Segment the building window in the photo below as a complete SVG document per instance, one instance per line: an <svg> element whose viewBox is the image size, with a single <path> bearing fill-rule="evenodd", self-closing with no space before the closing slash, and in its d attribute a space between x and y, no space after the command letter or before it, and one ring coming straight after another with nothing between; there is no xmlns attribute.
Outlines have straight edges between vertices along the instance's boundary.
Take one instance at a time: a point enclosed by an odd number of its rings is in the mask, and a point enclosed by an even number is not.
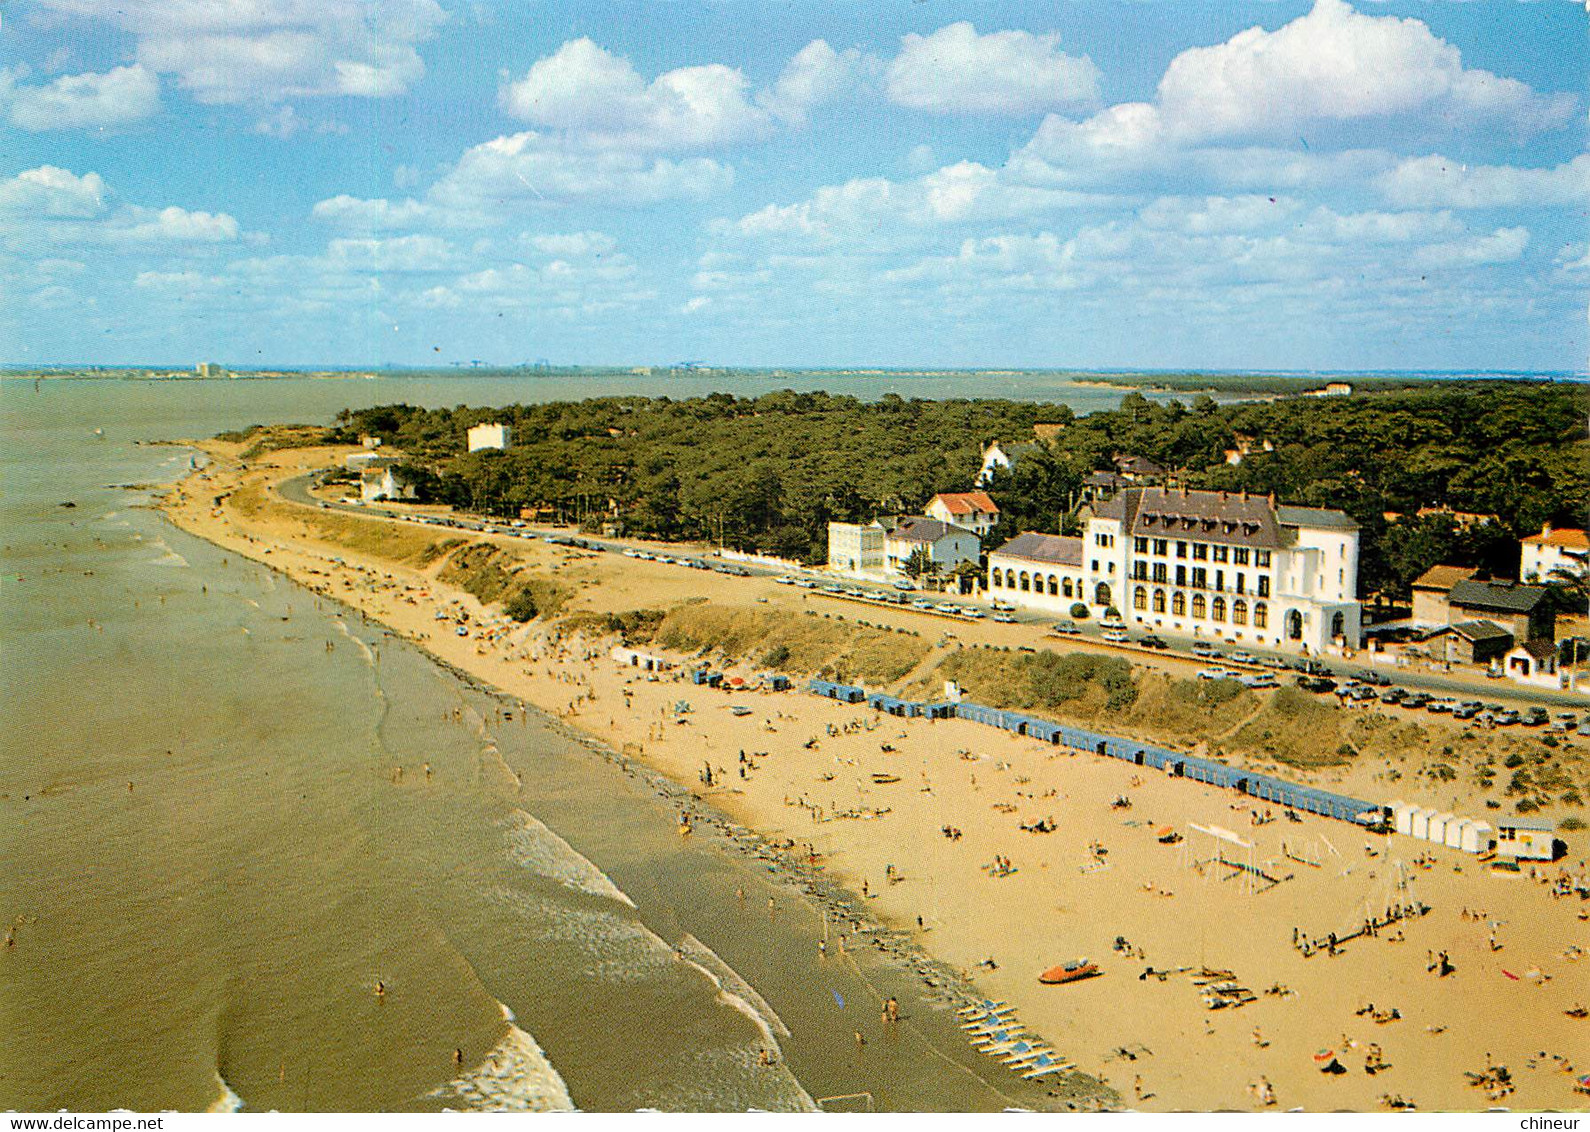
<svg viewBox="0 0 1590 1132"><path fill-rule="evenodd" d="M1181 558L1187 558L1187 542L1179 540L1176 543L1176 557Z"/></svg>
<svg viewBox="0 0 1590 1132"><path fill-rule="evenodd" d="M1202 594L1194 594L1192 601L1192 616L1200 620L1206 616L1206 600Z"/></svg>
<svg viewBox="0 0 1590 1132"><path fill-rule="evenodd" d="M1207 587L1207 568L1203 567L1193 567L1191 574L1193 587L1201 589Z"/></svg>
<svg viewBox="0 0 1590 1132"><path fill-rule="evenodd" d="M1224 570L1216 570L1215 575L1216 579L1214 588L1218 591L1224 591Z"/></svg>
<svg viewBox="0 0 1590 1132"><path fill-rule="evenodd" d="M1246 592L1245 583L1245 575L1238 571L1235 581L1235 593L1242 594Z"/></svg>
<svg viewBox="0 0 1590 1132"><path fill-rule="evenodd" d="M1111 591L1109 585L1101 582L1096 585L1094 601L1096 605L1109 606L1111 603Z"/></svg>
<svg viewBox="0 0 1590 1132"><path fill-rule="evenodd" d="M1238 599L1232 603L1232 623L1235 625L1246 625L1248 618L1248 609L1247 604L1244 600Z"/></svg>
<svg viewBox="0 0 1590 1132"><path fill-rule="evenodd" d="M1270 593L1270 578L1266 575L1260 575L1257 580L1257 594L1261 597L1268 597Z"/></svg>
<svg viewBox="0 0 1590 1132"><path fill-rule="evenodd" d="M1179 586L1186 586L1187 572L1187 568L1182 565L1177 565L1175 569L1175 584Z"/></svg>
<svg viewBox="0 0 1590 1132"><path fill-rule="evenodd" d="M1071 579L1067 578L1063 580L1063 593L1065 597L1069 598L1073 597L1073 588Z"/></svg>
<svg viewBox="0 0 1590 1132"><path fill-rule="evenodd" d="M1091 568L1092 572L1097 573L1099 570L1099 560L1091 560Z"/></svg>
<svg viewBox="0 0 1590 1132"><path fill-rule="evenodd" d="M1140 561L1133 564L1133 572L1132 576L1134 580L1146 580L1148 577L1148 564Z"/></svg>
<svg viewBox="0 0 1590 1132"><path fill-rule="evenodd" d="M1167 581L1168 573L1168 568L1166 564L1162 563L1156 563L1153 567L1153 581L1163 583Z"/></svg>
<svg viewBox="0 0 1590 1132"><path fill-rule="evenodd" d="M1253 624L1256 629L1262 629L1267 628L1267 605L1263 602L1257 602L1254 607L1253 614Z"/></svg>
<svg viewBox="0 0 1590 1132"><path fill-rule="evenodd" d="M1176 616L1184 616L1186 612L1186 600L1185 596L1181 591L1173 593L1171 605L1171 613Z"/></svg>
<svg viewBox="0 0 1590 1132"><path fill-rule="evenodd" d="M1149 547L1148 538L1139 536L1134 538L1134 552L1138 554L1147 554Z"/></svg>
<svg viewBox="0 0 1590 1132"><path fill-rule="evenodd" d="M1059 590L1057 577L1051 574L1048 578L1048 594L1051 596L1058 596Z"/></svg>
<svg viewBox="0 0 1590 1132"><path fill-rule="evenodd" d="M992 588L1002 588L1002 575L1000 570L996 569L991 571L990 580Z"/></svg>
<svg viewBox="0 0 1590 1132"><path fill-rule="evenodd" d="M1023 571L1019 576L1020 591L1027 592L1030 588L1030 581L1028 573Z"/></svg>
<svg viewBox="0 0 1590 1132"><path fill-rule="evenodd" d="M1139 586L1135 588L1133 595L1133 608L1139 611L1146 611L1148 605L1147 592L1144 587Z"/></svg>
<svg viewBox="0 0 1590 1132"><path fill-rule="evenodd" d="M1195 543L1192 547L1192 556L1195 561L1206 561L1208 558L1208 552L1209 548L1207 544Z"/></svg>
<svg viewBox="0 0 1590 1132"><path fill-rule="evenodd" d="M1249 564L1250 555L1248 548L1242 547L1234 548L1234 555L1233 560L1236 565L1245 565Z"/></svg>
<svg viewBox="0 0 1590 1132"><path fill-rule="evenodd" d="M1226 619L1226 603L1224 597L1215 597L1211 604L1211 619L1217 622L1224 622Z"/></svg>
<svg viewBox="0 0 1590 1132"><path fill-rule="evenodd" d="M1153 553L1162 556L1167 554L1168 550L1168 540L1164 539L1155 539L1153 542Z"/></svg>
<svg viewBox="0 0 1590 1132"><path fill-rule="evenodd" d="M1213 547L1213 561L1223 563L1228 561L1229 552L1229 548L1225 546L1217 545Z"/></svg>
<svg viewBox="0 0 1590 1132"><path fill-rule="evenodd" d="M1344 636L1345 628L1344 614L1340 612L1338 612L1333 615L1331 626L1331 634L1332 638L1340 638Z"/></svg>
<svg viewBox="0 0 1590 1132"><path fill-rule="evenodd" d="M1285 619L1287 636L1291 639L1296 640L1301 639L1303 632L1303 618L1300 612L1293 610L1287 613Z"/></svg>
<svg viewBox="0 0 1590 1132"><path fill-rule="evenodd" d="M1156 589L1153 594L1152 603L1153 612L1160 613L1164 613L1166 608L1166 602L1165 595L1163 590Z"/></svg>
<svg viewBox="0 0 1590 1132"><path fill-rule="evenodd" d="M1255 565L1260 568L1269 568L1271 565L1271 552L1266 550L1260 550L1255 552Z"/></svg>
<svg viewBox="0 0 1590 1132"><path fill-rule="evenodd" d="M1016 588L1016 576L1014 570L1006 569L1006 588L1012 589Z"/></svg>

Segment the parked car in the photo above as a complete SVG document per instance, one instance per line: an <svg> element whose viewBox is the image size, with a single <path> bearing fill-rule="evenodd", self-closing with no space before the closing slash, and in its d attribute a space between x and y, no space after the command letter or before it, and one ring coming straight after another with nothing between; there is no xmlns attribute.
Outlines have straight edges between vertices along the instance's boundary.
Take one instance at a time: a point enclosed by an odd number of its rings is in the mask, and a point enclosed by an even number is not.
<svg viewBox="0 0 1590 1132"><path fill-rule="evenodd" d="M993 613L991 620L997 623L1008 624L1015 623L1015 618L1008 613L1002 611Z"/></svg>
<svg viewBox="0 0 1590 1132"><path fill-rule="evenodd" d="M1099 623L1102 629L1125 630L1127 625L1118 618L1107 618L1102 619Z"/></svg>
<svg viewBox="0 0 1590 1132"><path fill-rule="evenodd" d="M910 591L916 588L913 582L907 579L896 579L892 584L896 590Z"/></svg>
<svg viewBox="0 0 1590 1132"><path fill-rule="evenodd" d="M1111 628L1106 630L1102 635L1103 640L1111 643L1124 644L1130 643L1130 638L1124 630Z"/></svg>
<svg viewBox="0 0 1590 1132"><path fill-rule="evenodd" d="M1432 698L1429 694L1421 691L1416 691L1405 696L1400 702L1400 706L1409 709L1418 710L1424 708Z"/></svg>
<svg viewBox="0 0 1590 1132"><path fill-rule="evenodd" d="M1550 717L1547 709L1541 706L1533 706L1528 708L1521 721L1524 726L1531 727L1543 726L1549 722Z"/></svg>
<svg viewBox="0 0 1590 1132"><path fill-rule="evenodd" d="M1475 718L1479 711L1478 708L1470 704L1462 704L1452 709L1452 714L1454 719L1467 720Z"/></svg>
<svg viewBox="0 0 1590 1132"><path fill-rule="evenodd" d="M1336 682L1328 678L1304 674L1300 674L1295 677L1296 685L1306 691L1322 694L1332 692L1337 690Z"/></svg>
<svg viewBox="0 0 1590 1132"><path fill-rule="evenodd" d="M1202 658L1215 658L1221 655L1217 648L1205 642L1198 642L1193 645L1191 651L1193 655Z"/></svg>
<svg viewBox="0 0 1590 1132"><path fill-rule="evenodd" d="M1198 678L1208 680L1236 679L1239 673L1220 667L1203 668L1197 672Z"/></svg>
<svg viewBox="0 0 1590 1132"><path fill-rule="evenodd" d="M1406 690L1399 687L1394 687L1381 694L1379 698L1382 703L1389 704L1396 704L1406 697L1408 694Z"/></svg>
<svg viewBox="0 0 1590 1132"><path fill-rule="evenodd" d="M1247 663L1251 664L1258 663L1258 658L1247 652L1240 649L1229 654L1227 659L1239 663Z"/></svg>
<svg viewBox="0 0 1590 1132"><path fill-rule="evenodd" d="M1078 635L1081 631L1077 625L1071 620L1062 620L1053 625L1053 632L1064 635Z"/></svg>
<svg viewBox="0 0 1590 1132"><path fill-rule="evenodd" d="M1246 673L1238 677L1239 682L1251 689L1258 689L1279 687L1278 682L1273 674L1268 672Z"/></svg>
<svg viewBox="0 0 1590 1132"><path fill-rule="evenodd" d="M1426 706L1427 711L1437 714L1450 714L1458 707L1457 702L1450 698L1437 698L1431 700Z"/></svg>
<svg viewBox="0 0 1590 1132"><path fill-rule="evenodd" d="M1373 672L1367 672L1358 677L1363 684L1382 687L1389 687L1392 682L1389 677L1379 673Z"/></svg>
<svg viewBox="0 0 1590 1132"><path fill-rule="evenodd" d="M1138 639L1138 644L1144 647L1162 650L1168 648L1167 643L1161 638L1152 634L1148 634Z"/></svg>

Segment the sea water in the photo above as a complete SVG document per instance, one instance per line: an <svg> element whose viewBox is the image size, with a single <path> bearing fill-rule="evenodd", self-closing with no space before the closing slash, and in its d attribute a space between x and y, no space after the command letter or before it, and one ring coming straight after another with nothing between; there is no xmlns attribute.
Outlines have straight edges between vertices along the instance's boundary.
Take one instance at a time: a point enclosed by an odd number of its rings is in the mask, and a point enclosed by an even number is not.
<svg viewBox="0 0 1590 1132"><path fill-rule="evenodd" d="M345 404L463 401L450 383L290 381L221 383L0 381L0 921L14 942L0 954L0 1108L43 1109L808 1109L824 1096L865 1092L877 1108L994 1109L1042 1097L966 1048L947 1015L883 962L819 957L820 915L773 875L709 838L679 839L674 809L636 776L451 673L356 613L173 527L148 507L149 487L183 474L190 450L137 442L206 435L258 421L326 421ZM899 994L908 1021L884 1030L876 1004ZM493 386L481 403L536 398Z"/></svg>

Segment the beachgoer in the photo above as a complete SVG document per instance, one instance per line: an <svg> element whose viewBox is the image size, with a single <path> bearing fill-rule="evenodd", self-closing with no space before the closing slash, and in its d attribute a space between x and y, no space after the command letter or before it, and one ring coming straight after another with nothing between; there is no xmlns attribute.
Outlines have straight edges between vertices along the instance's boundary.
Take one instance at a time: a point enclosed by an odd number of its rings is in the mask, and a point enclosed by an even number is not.
<svg viewBox="0 0 1590 1132"><path fill-rule="evenodd" d="M386 989L383 981L378 979L375 983L374 992L378 999L383 999L386 993Z"/></svg>
<svg viewBox="0 0 1590 1132"><path fill-rule="evenodd" d="M463 1052L461 1048L455 1048L453 1056L453 1062L456 1067L461 1067L463 1063Z"/></svg>

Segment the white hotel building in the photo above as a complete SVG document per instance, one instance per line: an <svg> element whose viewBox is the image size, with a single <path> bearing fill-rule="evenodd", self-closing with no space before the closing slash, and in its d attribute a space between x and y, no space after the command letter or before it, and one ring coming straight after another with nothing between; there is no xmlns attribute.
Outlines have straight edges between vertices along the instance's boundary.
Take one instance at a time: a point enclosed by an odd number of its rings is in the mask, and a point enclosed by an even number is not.
<svg viewBox="0 0 1590 1132"><path fill-rule="evenodd" d="M1318 654L1335 645L1359 646L1362 607L1357 599L1358 525L1341 511L1275 505L1272 499L1244 494L1169 488L1128 488L1093 508L1081 539L1025 535L989 553L988 595L1022 607L1062 613L1080 599L1098 616L1113 605L1128 623L1155 631Z"/></svg>

